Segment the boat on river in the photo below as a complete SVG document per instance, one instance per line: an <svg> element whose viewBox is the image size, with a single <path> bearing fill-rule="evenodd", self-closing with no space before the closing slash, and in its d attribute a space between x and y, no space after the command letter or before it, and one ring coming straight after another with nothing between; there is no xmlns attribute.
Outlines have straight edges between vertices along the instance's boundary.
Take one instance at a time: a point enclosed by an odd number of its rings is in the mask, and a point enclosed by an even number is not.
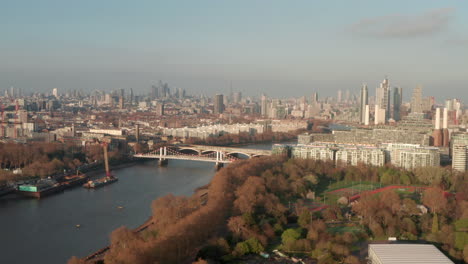
<svg viewBox="0 0 468 264"><path fill-rule="evenodd" d="M85 188L92 189L93 189L105 186L106 185L117 182L119 178L117 178L111 174L109 167L108 158L107 147L107 143L104 142L102 145L103 146L106 175L105 177L95 180L90 180L82 186Z"/></svg>
<svg viewBox="0 0 468 264"><path fill-rule="evenodd" d="M63 191L66 187L65 185L59 183L53 179L49 178L47 179L42 179L37 181L37 182L30 184L23 184L18 186L18 188L17 193L24 196L37 198L41 198L45 196Z"/></svg>

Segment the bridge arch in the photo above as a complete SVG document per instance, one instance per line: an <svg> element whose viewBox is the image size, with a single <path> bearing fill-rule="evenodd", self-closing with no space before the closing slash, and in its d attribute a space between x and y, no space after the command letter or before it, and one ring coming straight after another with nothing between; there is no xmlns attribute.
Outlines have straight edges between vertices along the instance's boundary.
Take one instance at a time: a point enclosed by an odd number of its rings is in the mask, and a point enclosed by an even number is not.
<svg viewBox="0 0 468 264"><path fill-rule="evenodd" d="M192 148L180 148L175 150L177 151L184 154L193 154L200 155L200 151L196 149Z"/></svg>
<svg viewBox="0 0 468 264"><path fill-rule="evenodd" d="M241 159L248 159L252 157L253 156L249 154L244 152L236 151L232 151L234 152L225 153L228 155L234 156Z"/></svg>
<svg viewBox="0 0 468 264"><path fill-rule="evenodd" d="M206 154L215 153L218 151L216 150L203 150L202 149L201 154Z"/></svg>

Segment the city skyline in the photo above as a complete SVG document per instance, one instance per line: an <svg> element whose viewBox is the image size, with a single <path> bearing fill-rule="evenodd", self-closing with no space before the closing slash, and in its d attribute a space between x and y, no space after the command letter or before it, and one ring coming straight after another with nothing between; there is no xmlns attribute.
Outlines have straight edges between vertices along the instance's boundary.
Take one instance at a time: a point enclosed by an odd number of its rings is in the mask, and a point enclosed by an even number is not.
<svg viewBox="0 0 468 264"><path fill-rule="evenodd" d="M208 1L185 3L142 2L138 5L116 1L112 5L83 1L73 4L48 1L39 3L32 2L27 6L13 2L7 3L1 14L5 27L0 30L7 37L0 45L4 52L0 64L0 89L7 89L11 86L31 90L48 91L56 87L62 90L81 89L86 90L132 88L137 92L145 91L154 83L161 79L179 87L201 94L227 93L231 86L247 95L259 95L263 92L274 97L309 95L314 90L325 96L334 96L338 90L350 90L358 94L362 83L367 83L372 92L384 76L388 75L394 85L410 91L420 84L426 93L436 96L440 100L451 97L466 97L466 69L464 65L468 56L464 51L468 43L466 18L461 15L468 7L467 2L451 1L413 1L404 5L364 1L358 6L354 3L296 1L294 4L271 1L266 5L260 1L225 2L214 5ZM409 96L406 92L403 99L408 100Z"/></svg>

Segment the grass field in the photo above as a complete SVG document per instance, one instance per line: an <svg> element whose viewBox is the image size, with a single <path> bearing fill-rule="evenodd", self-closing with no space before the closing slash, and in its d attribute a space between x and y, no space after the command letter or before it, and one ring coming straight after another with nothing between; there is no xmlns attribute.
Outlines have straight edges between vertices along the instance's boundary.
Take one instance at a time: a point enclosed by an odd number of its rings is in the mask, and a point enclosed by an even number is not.
<svg viewBox="0 0 468 264"><path fill-rule="evenodd" d="M338 226L328 227L327 230L331 233L337 233L342 234L346 232L354 233L355 234L363 231L361 227L357 226L336 225Z"/></svg>

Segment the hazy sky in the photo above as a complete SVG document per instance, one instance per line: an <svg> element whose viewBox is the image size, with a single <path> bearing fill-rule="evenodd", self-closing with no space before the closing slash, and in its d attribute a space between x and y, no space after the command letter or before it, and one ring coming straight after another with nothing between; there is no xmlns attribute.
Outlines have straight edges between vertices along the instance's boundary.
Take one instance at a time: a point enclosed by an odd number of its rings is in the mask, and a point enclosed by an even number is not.
<svg viewBox="0 0 468 264"><path fill-rule="evenodd" d="M216 92L228 92L232 81L233 90L241 90L244 94L257 95L263 92L271 96L292 96L309 95L316 89L320 95L335 95L338 89L357 91L363 82L369 83L371 95L381 79L388 75L391 85L401 85L407 98L417 84L422 84L424 95L434 95L439 98L456 97L468 102L468 1L456 0L347 1L329 0L324 1L302 0L214 0L158 1L82 0L76 1L58 0L2 1L0 11L0 91L12 86L29 90L48 91L55 87L62 91L73 89L106 89L131 88L141 92L149 90L151 83L162 79L174 87L183 87L192 94L202 93L211 95Z"/></svg>

